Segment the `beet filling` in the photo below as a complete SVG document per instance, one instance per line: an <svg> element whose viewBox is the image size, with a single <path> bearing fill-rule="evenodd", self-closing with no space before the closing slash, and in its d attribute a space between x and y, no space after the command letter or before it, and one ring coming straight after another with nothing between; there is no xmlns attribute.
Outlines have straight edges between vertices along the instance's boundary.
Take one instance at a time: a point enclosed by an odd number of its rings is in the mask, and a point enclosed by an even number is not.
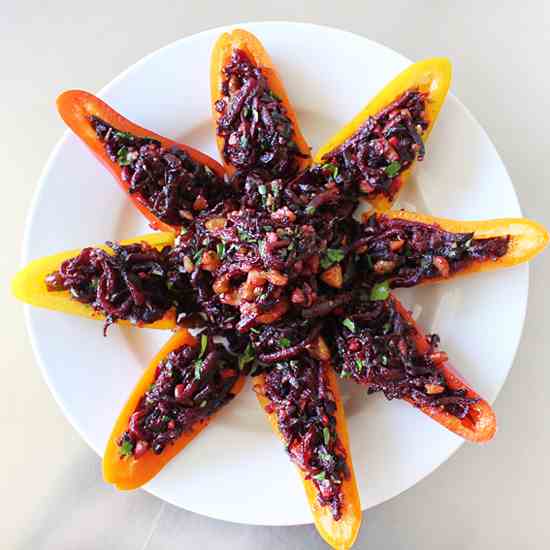
<svg viewBox="0 0 550 550"><path fill-rule="evenodd" d="M172 257L172 247L166 246L160 251L144 242L129 245L107 242L110 252L99 248L85 248L75 257L64 261L58 270L45 277L46 288L51 292L68 290L74 300L87 304L106 317L105 328L119 320L127 320L138 325L152 323L159 320L176 304L176 312L185 307L185 312L180 312L179 317L184 317L196 311L197 307L194 297Z"/></svg>
<svg viewBox="0 0 550 550"><path fill-rule="evenodd" d="M428 406L442 409L460 419L464 419L470 412L470 408L477 400L467 396L467 389L450 389L437 366L447 362L446 353L437 350L439 339L437 335L428 336L429 350L425 353L419 353L415 340L416 329L408 323L396 309L392 299L371 301L368 294L345 308L341 316L333 319L329 333L335 335L335 349L338 359L335 364L342 378L350 377L359 383L367 386L369 393L382 391L388 399L410 398L416 406Z"/></svg>
<svg viewBox="0 0 550 550"><path fill-rule="evenodd" d="M277 417L278 426L291 459L314 483L318 491L318 501L320 505L329 507L335 521L341 519L343 502L342 484L350 475L346 462L346 452L336 432L336 404L328 383L326 372L328 365L323 366L303 353L297 358L275 364L264 377L265 385L257 388L270 401L265 410L270 414L274 413Z"/></svg>
<svg viewBox="0 0 550 550"><path fill-rule="evenodd" d="M183 226L189 225L196 213L225 199L228 190L223 181L207 166L194 161L186 152L176 147L168 149L162 148L160 142L148 137L143 138L118 130L95 116L90 119L91 124L100 140L105 144L105 149L111 160L122 167L122 179L129 183L129 194L139 193L152 213L162 221L170 225Z"/></svg>
<svg viewBox="0 0 550 550"><path fill-rule="evenodd" d="M215 109L221 115L218 121L217 134L225 139L223 154L225 161L240 170L265 169L274 177L288 178L296 174L298 167L298 159L308 157L301 153L294 140L294 132L292 123L281 100L270 89L266 78L261 69L254 65L243 51L234 49L230 62L224 69L224 79L222 83L222 98L215 103Z"/></svg>
<svg viewBox="0 0 550 550"><path fill-rule="evenodd" d="M396 178L416 160L422 161L425 151L422 136L429 125L425 111L427 98L427 94L414 88L405 92L384 109L374 116L369 117L363 125L348 139L341 145L324 156L323 161L333 170L335 179L339 182L353 182L367 198L381 194L392 199L400 187Z"/></svg>
<svg viewBox="0 0 550 550"><path fill-rule="evenodd" d="M494 261L507 254L510 236L479 239L474 238L474 233L454 233L443 230L440 226L399 219L393 219L382 214L373 214L362 227L359 239L354 243L353 248L360 258L358 268L369 281L388 280L391 288L414 286L427 279L438 277L447 277L466 268L474 262L492 260Z"/></svg>
<svg viewBox="0 0 550 550"><path fill-rule="evenodd" d="M171 352L167 356L157 367L155 378L148 391L144 394L129 421L128 430L117 440L121 457L131 456L137 459L149 450L156 454L162 453L166 446L174 443L184 434L209 417L233 399L234 395L231 391L239 377L236 358L227 353L221 345L214 343L212 339L203 333L200 347L183 346Z"/></svg>
<svg viewBox="0 0 550 550"><path fill-rule="evenodd" d="M242 185L239 210L229 210L222 205L218 208L201 213L196 219L191 229L178 238L175 254L179 255L180 263L190 276L190 280L204 311L211 322L223 328L247 332L256 325L275 322L290 308L310 311L319 298L332 287L339 288L351 282L354 274L353 257L346 258L346 249L350 236L356 236L360 225L350 217L357 203L341 194L340 190L317 174L304 174L283 185L281 180L264 180L257 172L249 175L233 185ZM324 273L331 268L332 278Z"/></svg>

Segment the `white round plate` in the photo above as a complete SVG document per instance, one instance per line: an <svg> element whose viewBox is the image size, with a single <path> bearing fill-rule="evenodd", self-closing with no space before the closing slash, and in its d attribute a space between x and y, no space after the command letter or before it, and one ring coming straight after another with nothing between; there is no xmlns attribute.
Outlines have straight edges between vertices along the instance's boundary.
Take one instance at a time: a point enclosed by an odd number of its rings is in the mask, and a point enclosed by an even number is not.
<svg viewBox="0 0 550 550"><path fill-rule="evenodd" d="M249 386L206 431L146 486L147 490L170 503L211 517L248 524L293 525L312 521L297 474L273 433ZM89 445L101 456L115 418L146 364L170 335L165 332L112 327L104 339L101 323L28 307L28 324L34 351L48 383L64 413ZM339 30L307 24L274 22L241 25L259 36L279 69L305 132L314 150L364 105L386 83L410 63L404 56L367 39ZM456 368L492 403L511 367L522 329L528 291L528 267L524 266L507 271L480 275L398 293L406 304L421 311L419 321L429 331L437 330ZM29 218L24 251L24 262L56 251L147 233L147 226L107 172L72 134L67 133L53 152L43 173ZM401 200L401 205L446 217L472 219L521 215L517 197L501 160L485 132L456 97L449 95L428 144L428 153ZM365 391L351 383L342 383L354 458L363 508L373 507L408 489L439 466L461 445L462 440L404 402L388 402L380 395L366 397ZM212 44L224 29L218 28L180 40L144 58L109 84L100 95L122 114L145 127L198 148L217 158L209 106L209 63Z"/></svg>

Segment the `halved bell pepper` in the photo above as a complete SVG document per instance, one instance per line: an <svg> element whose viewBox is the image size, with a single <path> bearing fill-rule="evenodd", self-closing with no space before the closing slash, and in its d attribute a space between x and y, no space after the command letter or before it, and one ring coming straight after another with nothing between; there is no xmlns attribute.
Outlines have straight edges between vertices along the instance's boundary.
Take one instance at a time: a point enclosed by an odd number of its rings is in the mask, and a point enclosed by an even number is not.
<svg viewBox="0 0 550 550"><path fill-rule="evenodd" d="M400 210L398 211L385 211L384 215L393 219L399 219L431 225L436 225L446 231L456 233L475 233L473 238L479 239L510 236L506 254L496 259L490 259L483 261L474 261L459 271L451 274L452 277L471 273L490 271L502 268L511 267L531 260L547 246L549 241L549 234L545 227L534 221L524 218L507 218L478 221L460 221L434 217L417 213ZM433 282L444 279L442 277L435 277L423 280L426 282Z"/></svg>
<svg viewBox="0 0 550 550"><path fill-rule="evenodd" d="M45 282L45 277L58 269L63 262L78 255L82 251L78 249L63 252L31 261L28 265L18 272L12 281L11 289L14 296L25 303L38 307L59 311L68 314L81 316L96 320L105 320L105 316L88 305L72 299L69 291L48 291ZM122 245L145 242L160 249L167 245L172 245L174 241L174 234L158 232L127 240L119 241ZM163 318L151 324L143 325L148 328L171 329L175 327L175 311L173 307ZM128 326L134 326L129 321L121 320L116 322ZM105 245L95 245L96 248L106 249Z"/></svg>
<svg viewBox="0 0 550 550"><path fill-rule="evenodd" d="M236 29L231 32L225 33L220 36L214 46L211 59L210 78L212 111L216 129L217 122L221 115L215 108L215 104L221 97L221 87L224 80L223 70L229 64L234 49L238 49L244 52L256 66L260 68L268 83L270 89L281 101L292 124L294 132L293 139L299 150L306 158L297 158L300 172L305 169L311 164L310 148L300 129L295 111L291 104L284 86L271 58L257 37L248 31L241 29ZM216 134L217 145L222 159L224 155L224 138ZM226 171L231 174L235 171L235 167L229 164L225 164Z"/></svg>
<svg viewBox="0 0 550 550"><path fill-rule="evenodd" d="M470 406L470 412L463 420L446 411L427 406L418 407L422 412L435 420L446 428L467 440L478 443L487 442L495 435L497 425L495 413L489 403L480 397L460 376L449 363L445 362L437 365L443 375L450 389L467 389L466 397L477 399L479 400ZM419 353L423 354L429 352L430 347L422 330L414 321L409 311L392 295L390 298L394 303L396 311L402 316L407 323L415 329L414 339ZM405 400L416 406L411 398Z"/></svg>
<svg viewBox="0 0 550 550"><path fill-rule="evenodd" d="M296 467L302 481L317 530L323 539L333 548L337 550L346 550L352 547L358 534L362 519L361 505L353 467L345 414L336 374L328 362L319 363L319 367L324 370L337 407L334 414L336 419L336 432L345 451L350 475L342 483L343 502L342 517L336 522L328 506L321 506L317 499L317 489L312 480L306 478L306 473L297 466ZM265 383L264 375L259 375L256 379L256 384L260 390L256 392L257 398L264 411L271 403L262 393L261 389ZM272 428L275 433L285 445L284 439L279 429L276 411L270 413L266 412Z"/></svg>
<svg viewBox="0 0 550 550"><path fill-rule="evenodd" d="M451 82L451 62L446 58L431 58L413 64L401 73L389 83L348 123L322 146L314 157L314 163L322 164L325 156L355 134L360 127L366 122L369 117L373 117L409 89L416 88L429 94L426 104L425 117L428 122L428 126L421 136L425 143L436 120L446 96ZM381 193L369 200L376 209L385 210L390 208L398 193L408 179L417 161L414 161L411 166L398 175L392 185L398 190L392 200Z"/></svg>
<svg viewBox="0 0 550 550"><path fill-rule="evenodd" d="M141 399L155 379L158 364L171 352L182 346L196 346L199 342L185 329L180 329L174 334L153 359L139 380L122 410L116 422L105 449L102 466L105 481L114 485L121 490L129 490L138 488L150 480L203 430L219 411L207 418L198 422L190 431L184 433L158 455L150 451L137 459L132 456L122 458L119 451L118 441L121 436L128 428L129 419L136 409ZM240 376L230 392L236 395L241 391L245 381L245 376Z"/></svg>
<svg viewBox="0 0 550 550"><path fill-rule="evenodd" d="M63 93L58 97L57 102L58 111L65 122L82 141L88 146L91 151L108 169L139 211L146 217L152 228L163 231L174 231L178 229L161 221L156 215L151 212L146 201L140 193L128 193L129 182L123 180L121 176L122 167L111 160L105 150L105 145L98 137L90 122L90 117L95 116L112 126L123 132L127 132L138 137L148 137L158 140L163 148L176 147L184 151L195 161L209 167L218 177L223 178L224 170L218 162L197 150L187 145L179 143L136 125L122 116L100 99L85 91L71 90Z"/></svg>

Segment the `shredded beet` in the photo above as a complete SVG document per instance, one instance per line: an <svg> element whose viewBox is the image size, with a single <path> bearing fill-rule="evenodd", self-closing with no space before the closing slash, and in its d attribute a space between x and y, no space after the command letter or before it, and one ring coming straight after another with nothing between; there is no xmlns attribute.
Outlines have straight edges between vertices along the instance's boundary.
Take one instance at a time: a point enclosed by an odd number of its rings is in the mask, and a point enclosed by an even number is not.
<svg viewBox="0 0 550 550"><path fill-rule="evenodd" d="M314 483L318 491L318 501L321 506L329 506L335 521L341 518L343 501L342 482L350 476L346 461L346 452L336 432L336 404L328 383L326 371L328 365L322 365L303 353L297 358L277 363L272 368L265 376L265 386L257 388L269 401L265 411L276 414L279 428L292 461L300 467Z"/></svg>
<svg viewBox="0 0 550 550"><path fill-rule="evenodd" d="M225 78L222 84L222 98L216 102L215 108L221 115L218 122L217 133L224 138L224 159L238 170L265 169L274 177L288 178L298 172L298 158L307 158L300 151L294 140L293 126L281 101L269 87L267 80L261 69L253 64L243 51L236 49L232 52L231 62L224 69Z"/></svg>
<svg viewBox="0 0 550 550"><path fill-rule="evenodd" d="M119 320L127 320L136 324L152 323L160 319L176 304L177 308L185 306L185 312L180 313L183 317L197 311L196 301L171 258L172 248L167 245L160 251L144 242L129 245L107 242L110 252L99 248L84 248L79 255L62 263L59 270L48 275L45 280L48 290L53 292L68 290L74 300L87 304L106 316L105 332L109 325Z"/></svg>
<svg viewBox="0 0 550 550"><path fill-rule="evenodd" d="M333 177L338 184L353 182L367 198L382 194L391 199L399 189L397 182L398 176L411 165L414 160L422 160L425 152L422 136L429 124L425 112L427 94L413 88L407 91L376 115L369 118L353 135L337 148L323 157L327 167L333 171Z"/></svg>
<svg viewBox="0 0 550 550"><path fill-rule="evenodd" d="M467 417L471 405L477 401L469 397L465 389L450 389L437 366L447 361L446 353L437 350L439 339L437 335L427 336L430 347L427 353L419 353L415 340L416 331L395 308L393 299L370 301L367 293L345 308L340 317L334 318L331 327L331 333L336 335L335 346L338 359L336 367L342 377L350 377L358 382L367 386L369 393L383 391L387 399L398 399L409 398L418 406L427 406L440 408L461 419Z"/></svg>
<svg viewBox="0 0 550 550"><path fill-rule="evenodd" d="M360 258L358 269L372 281L388 280L392 288L413 286L427 279L438 277L448 277L477 261L497 260L508 252L509 236L478 239L474 238L474 233L454 233L446 231L436 225L430 225L419 222L391 218L382 214L372 214L362 228L359 238L352 247Z"/></svg>
<svg viewBox="0 0 550 550"><path fill-rule="evenodd" d="M233 328L245 333L258 324L275 322L291 307L304 310L312 307L326 287L342 287L351 280L354 272L351 257L344 261L349 236L357 234L358 224L350 217L356 203L343 195L318 174L304 174L283 185L281 180L265 180L256 172L251 172L243 179L239 177L232 181L233 188L240 189L241 207L237 211L220 208L206 211L197 217L191 229L179 237L175 252L187 272L204 311L211 322L226 329ZM317 196L329 192L335 196L329 201L310 207ZM323 274L333 267L333 279Z"/></svg>
<svg viewBox="0 0 550 550"><path fill-rule="evenodd" d="M184 433L188 432L229 402L235 396L231 391L239 376L237 369L236 359L227 353L222 346L213 342L207 335L203 333L200 347L183 346L173 351L158 365L154 381L139 403L135 411L130 418L128 429L119 439L118 443L121 457L132 456L137 459L150 449L156 454L162 453L166 446L175 442Z"/></svg>
<svg viewBox="0 0 550 550"><path fill-rule="evenodd" d="M91 124L99 138L104 142L106 151L112 161L118 163L122 168L122 178L129 183L129 194L139 193L151 211L162 221L171 225L188 226L198 212L227 198L229 190L222 180L207 166L194 161L186 152L176 147L169 149L162 148L160 142L151 138L142 138L116 129L97 117L91 117Z"/></svg>

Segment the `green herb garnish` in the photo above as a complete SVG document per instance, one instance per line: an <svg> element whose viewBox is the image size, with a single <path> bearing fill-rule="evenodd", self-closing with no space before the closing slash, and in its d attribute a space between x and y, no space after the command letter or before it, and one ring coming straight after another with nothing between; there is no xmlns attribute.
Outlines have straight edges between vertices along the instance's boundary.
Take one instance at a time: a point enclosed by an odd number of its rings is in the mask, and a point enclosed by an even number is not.
<svg viewBox="0 0 550 550"><path fill-rule="evenodd" d="M327 164L323 164L321 168L324 170L329 172L333 178L337 177L339 172L339 168L336 164L330 163L325 163Z"/></svg>
<svg viewBox="0 0 550 550"><path fill-rule="evenodd" d="M347 329L353 333L355 333L356 329L356 327L354 321L348 318L347 318L342 321L342 325L346 327Z"/></svg>
<svg viewBox="0 0 550 550"><path fill-rule="evenodd" d="M315 214L316 210L316 209L314 206L310 205L306 207L305 212L306 215L311 216Z"/></svg>
<svg viewBox="0 0 550 550"><path fill-rule="evenodd" d="M216 250L218 258L221 260L225 257L226 251L225 247L225 243L221 242L216 245Z"/></svg>
<svg viewBox="0 0 550 550"><path fill-rule="evenodd" d="M291 343L291 342L288 338L284 337L279 340L279 344L282 348L286 348L290 347Z"/></svg>
<svg viewBox="0 0 550 550"><path fill-rule="evenodd" d="M322 268L326 269L332 265L339 262L344 259L345 253L342 249L328 248L325 253L320 263Z"/></svg>
<svg viewBox="0 0 550 550"><path fill-rule="evenodd" d="M255 357L254 351L252 346L249 342L243 354L240 355L238 360L238 364L239 370L243 370L246 365L251 362L254 361Z"/></svg>
<svg viewBox="0 0 550 550"><path fill-rule="evenodd" d="M204 333L202 333L201 336L201 347L200 351L199 358L202 358L203 357L207 347L208 343L208 336Z"/></svg>
<svg viewBox="0 0 550 550"><path fill-rule="evenodd" d="M113 132L114 136L121 139L127 139L132 141L136 138L133 135L127 132L119 131L118 130Z"/></svg>
<svg viewBox="0 0 550 550"><path fill-rule="evenodd" d="M116 157L117 155L117 161L120 166L125 166L130 165L131 161L127 158L129 153L127 146L122 146L118 151Z"/></svg>
<svg viewBox="0 0 550 550"><path fill-rule="evenodd" d="M203 359L199 359L195 362L194 366L195 380L199 380L201 376L204 363Z"/></svg>
<svg viewBox="0 0 550 550"><path fill-rule="evenodd" d="M251 243L255 243L256 241L257 240L246 231L242 229L237 229L238 236L241 241Z"/></svg>
<svg viewBox="0 0 550 550"><path fill-rule="evenodd" d="M389 281L383 281L376 284L372 287L370 295L370 299L374 301L381 301L385 300L389 297L390 293Z"/></svg>
<svg viewBox="0 0 550 550"><path fill-rule="evenodd" d="M384 170L389 178L394 178L399 172L401 168L401 164L397 161L393 161L387 166L386 166Z"/></svg>
<svg viewBox="0 0 550 550"><path fill-rule="evenodd" d="M132 455L133 454L134 446L132 442L127 440L124 440L121 445L120 445L118 450L120 455L123 457L127 457Z"/></svg>
<svg viewBox="0 0 550 550"><path fill-rule="evenodd" d="M364 363L362 360L358 359L355 360L356 370L361 373L364 367Z"/></svg>
<svg viewBox="0 0 550 550"><path fill-rule="evenodd" d="M312 478L318 481L324 481L326 478L326 473L323 471L319 473L312 476Z"/></svg>
<svg viewBox="0 0 550 550"><path fill-rule="evenodd" d="M325 446L328 446L330 441L330 431L328 427L324 427L323 430L323 438Z"/></svg>

